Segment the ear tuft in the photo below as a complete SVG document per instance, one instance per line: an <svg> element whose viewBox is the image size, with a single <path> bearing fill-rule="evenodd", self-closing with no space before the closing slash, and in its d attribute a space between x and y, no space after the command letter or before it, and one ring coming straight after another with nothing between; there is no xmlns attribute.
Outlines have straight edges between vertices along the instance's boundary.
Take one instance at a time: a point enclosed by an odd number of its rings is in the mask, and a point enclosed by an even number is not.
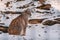
<svg viewBox="0 0 60 40"><path fill-rule="evenodd" d="M24 11L26 12L25 13L29 15L31 15L31 11L32 10L28 9Z"/></svg>
<svg viewBox="0 0 60 40"><path fill-rule="evenodd" d="M26 11L25 9L25 13L31 13L30 9L27 9Z"/></svg>

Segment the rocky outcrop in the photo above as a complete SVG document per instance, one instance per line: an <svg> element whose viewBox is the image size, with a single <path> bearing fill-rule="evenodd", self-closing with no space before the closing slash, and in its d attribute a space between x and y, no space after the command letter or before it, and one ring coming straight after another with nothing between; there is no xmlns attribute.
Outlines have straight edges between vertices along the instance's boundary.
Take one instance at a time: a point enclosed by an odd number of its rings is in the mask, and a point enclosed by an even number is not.
<svg viewBox="0 0 60 40"><path fill-rule="evenodd" d="M0 26L0 31L2 31L4 33L8 33L8 27L2 26Z"/></svg>
<svg viewBox="0 0 60 40"><path fill-rule="evenodd" d="M57 21L57 24L60 24L60 18L55 18L57 19L53 19Z"/></svg>
<svg viewBox="0 0 60 40"><path fill-rule="evenodd" d="M47 20L41 24L45 25L49 25L49 26L53 25L57 23L56 21L48 20Z"/></svg>
<svg viewBox="0 0 60 40"><path fill-rule="evenodd" d="M45 0L37 0L42 4L44 4Z"/></svg>
<svg viewBox="0 0 60 40"><path fill-rule="evenodd" d="M55 18L57 19L53 19L59 21L60 21L60 18Z"/></svg>
<svg viewBox="0 0 60 40"><path fill-rule="evenodd" d="M29 24L34 24L43 23L41 22L45 19L31 19L27 22L29 22Z"/></svg>
<svg viewBox="0 0 60 40"><path fill-rule="evenodd" d="M60 24L60 18L55 18L57 19L53 19L56 21L51 20L47 20L41 24L45 25L49 25L50 26L56 24Z"/></svg>
<svg viewBox="0 0 60 40"><path fill-rule="evenodd" d="M44 5L46 4L42 5L36 8L39 9L50 10L51 6L50 4L49 4Z"/></svg>

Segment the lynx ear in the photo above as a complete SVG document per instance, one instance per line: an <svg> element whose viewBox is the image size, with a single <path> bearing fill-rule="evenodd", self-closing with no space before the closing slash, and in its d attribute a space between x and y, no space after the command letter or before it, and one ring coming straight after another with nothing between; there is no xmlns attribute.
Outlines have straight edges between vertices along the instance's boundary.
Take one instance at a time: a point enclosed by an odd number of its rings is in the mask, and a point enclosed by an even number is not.
<svg viewBox="0 0 60 40"><path fill-rule="evenodd" d="M25 14L26 13L29 15L31 15L31 11L32 10L29 9L25 10Z"/></svg>
<svg viewBox="0 0 60 40"><path fill-rule="evenodd" d="M27 13L32 12L29 10L31 9L28 9L24 11Z"/></svg>

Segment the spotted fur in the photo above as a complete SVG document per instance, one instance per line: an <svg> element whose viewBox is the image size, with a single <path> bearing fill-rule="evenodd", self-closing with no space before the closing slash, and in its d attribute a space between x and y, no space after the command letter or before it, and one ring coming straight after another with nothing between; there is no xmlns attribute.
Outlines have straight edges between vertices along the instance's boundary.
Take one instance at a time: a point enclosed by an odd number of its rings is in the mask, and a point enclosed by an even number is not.
<svg viewBox="0 0 60 40"><path fill-rule="evenodd" d="M31 13L29 10L25 10L27 11L21 13L21 15L20 15L16 18L13 20L12 21L8 29L8 33L14 35L20 35L24 36L26 32L26 29L28 21L28 16L32 14Z"/></svg>

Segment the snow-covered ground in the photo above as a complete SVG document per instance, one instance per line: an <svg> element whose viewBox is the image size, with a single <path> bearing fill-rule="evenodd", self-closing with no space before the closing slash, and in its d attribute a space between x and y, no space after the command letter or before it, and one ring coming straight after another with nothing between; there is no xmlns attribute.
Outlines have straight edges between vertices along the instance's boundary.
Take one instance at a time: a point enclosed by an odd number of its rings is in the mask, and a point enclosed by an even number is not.
<svg viewBox="0 0 60 40"><path fill-rule="evenodd" d="M60 24L56 24L52 26L48 26L40 24L28 24L28 26L26 30L26 34L25 39L30 40L60 40ZM35 9L34 14L33 12L32 15L29 19L37 19L48 18L49 20L53 20L55 18L58 18L57 15L60 15L60 0L48 0L48 2L47 0L45 4L49 3L49 4L53 5L52 6L51 10L48 11L50 11L54 14L50 15L52 14L45 14L47 13L43 14L37 13L35 11L38 9ZM22 2L23 1L19 2L15 2L14 0L9 0L10 1L14 1L9 5L13 5L13 7L9 9L5 7L7 6L4 5L4 2L5 4L8 0L3 0L1 3L1 0L0 1L0 11L7 11L7 10L11 11L21 11L22 10L23 12L24 8L23 10L21 9L16 9L17 6L21 6L29 3L31 0L29 2L29 0ZM5 17L1 14L0 13L0 18L1 16L3 17L1 18L0 19L2 21L0 23L5 23L4 27L5 26L9 26L10 22L15 18L20 15L18 14L12 14L14 15L10 14L5 14ZM10 35L7 33L3 33L1 34L0 35L0 40L24 40L24 38L23 37L19 35L19 36L14 35ZM36 6L40 5L36 3L38 2L34 2ZM9 19L4 18L6 17L7 17L8 15ZM47 11L45 10L38 10L40 11ZM56 17L54 17L54 16L55 16ZM60 18L60 17L59 16L59 18ZM30 26L31 26L31 27L30 28ZM5 9L6 9L6 10L5 10Z"/></svg>

